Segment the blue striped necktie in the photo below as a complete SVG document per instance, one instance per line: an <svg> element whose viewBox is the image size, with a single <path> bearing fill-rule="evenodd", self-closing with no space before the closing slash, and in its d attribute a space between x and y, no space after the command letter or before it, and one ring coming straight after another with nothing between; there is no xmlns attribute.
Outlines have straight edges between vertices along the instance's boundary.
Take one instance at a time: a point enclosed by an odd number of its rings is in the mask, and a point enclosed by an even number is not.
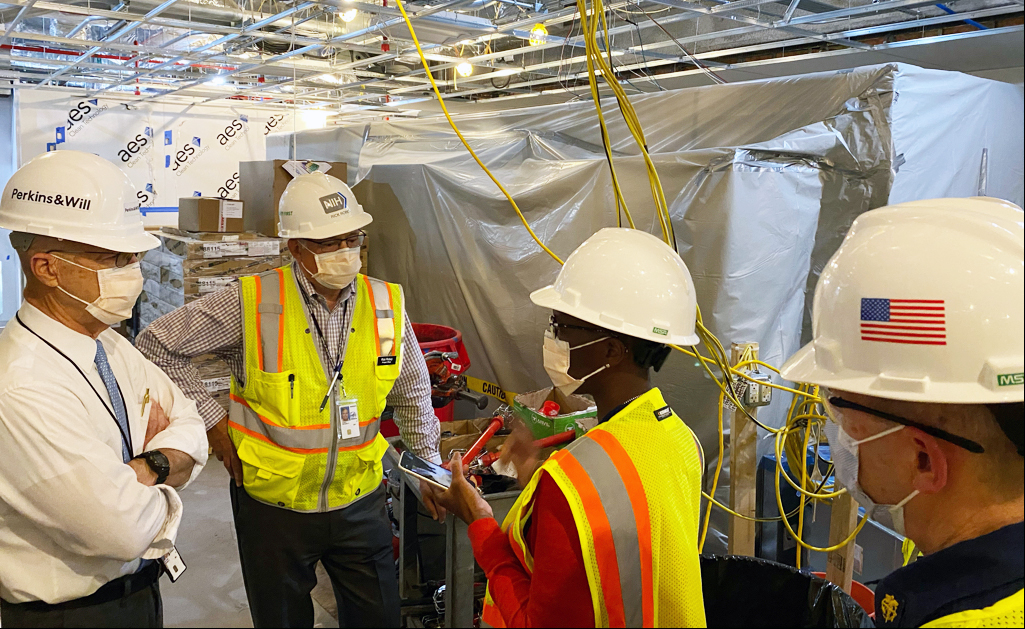
<svg viewBox="0 0 1025 629"><path fill-rule="evenodd" d="M125 404L108 361L106 353L100 341L96 339L97 350L95 356L94 363L107 391L118 423L121 429L122 434L126 436L130 434ZM133 457L123 436L122 437L122 454L125 464Z"/></svg>

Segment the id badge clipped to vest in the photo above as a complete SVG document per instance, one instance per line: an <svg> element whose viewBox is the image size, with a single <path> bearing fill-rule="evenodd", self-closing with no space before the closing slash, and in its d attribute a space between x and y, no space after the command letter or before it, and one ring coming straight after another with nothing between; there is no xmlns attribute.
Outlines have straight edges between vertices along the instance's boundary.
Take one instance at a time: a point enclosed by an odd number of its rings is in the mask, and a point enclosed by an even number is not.
<svg viewBox="0 0 1025 629"><path fill-rule="evenodd" d="M340 398L336 400L337 414L339 421L339 437L343 440L360 437L357 400L349 398L347 399Z"/></svg>

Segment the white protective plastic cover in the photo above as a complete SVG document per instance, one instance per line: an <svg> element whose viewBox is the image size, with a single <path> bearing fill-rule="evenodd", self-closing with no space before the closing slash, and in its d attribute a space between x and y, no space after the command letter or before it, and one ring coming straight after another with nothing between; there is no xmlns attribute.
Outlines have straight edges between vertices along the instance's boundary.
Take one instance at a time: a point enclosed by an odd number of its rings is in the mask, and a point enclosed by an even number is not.
<svg viewBox="0 0 1025 629"><path fill-rule="evenodd" d="M680 253L692 274L705 322L723 342L758 341L762 359L779 366L810 336L810 306L819 271L839 245L855 217L872 208L911 199L978 195L982 184L987 194L1023 203L1023 97L1019 87L964 75L899 65L883 66L640 95L632 97L670 206ZM268 138L268 157L347 161L357 197L372 216L370 262L375 276L404 285L411 318L460 328L473 362L471 373L513 391L530 391L548 384L540 352L549 312L531 304L529 293L554 281L559 265L536 246L503 196L469 156L442 117L342 127ZM617 224L611 182L592 102L578 102L457 117L457 124L484 161L511 192L539 237L563 259L596 230ZM709 453L715 452L717 389L694 359L675 354L653 379L673 407L695 430ZM660 236L643 161L613 101L604 103L620 181L638 227ZM781 425L790 399L779 394L759 415L768 424Z"/></svg>

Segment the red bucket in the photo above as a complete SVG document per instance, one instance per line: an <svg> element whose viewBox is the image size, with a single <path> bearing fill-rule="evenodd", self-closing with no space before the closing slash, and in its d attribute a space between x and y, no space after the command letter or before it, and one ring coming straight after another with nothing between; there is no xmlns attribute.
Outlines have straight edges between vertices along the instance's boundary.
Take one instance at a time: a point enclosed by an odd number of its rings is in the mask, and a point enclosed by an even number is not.
<svg viewBox="0 0 1025 629"><path fill-rule="evenodd" d="M420 348L424 354L434 351L457 353L459 357L451 362L451 368L454 373L463 374L470 366L470 360L462 339L461 332L451 327L434 324L413 323L412 326ZM454 402L443 407L434 409L435 414L440 421L453 421ZM381 434L386 437L397 436L399 432L393 420L388 420L381 423Z"/></svg>

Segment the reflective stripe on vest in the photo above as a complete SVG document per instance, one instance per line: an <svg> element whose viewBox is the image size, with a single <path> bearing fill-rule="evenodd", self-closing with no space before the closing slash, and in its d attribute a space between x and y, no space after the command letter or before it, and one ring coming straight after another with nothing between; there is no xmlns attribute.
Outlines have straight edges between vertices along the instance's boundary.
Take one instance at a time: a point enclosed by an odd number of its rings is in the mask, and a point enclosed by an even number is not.
<svg viewBox="0 0 1025 629"><path fill-rule="evenodd" d="M256 289L257 293L257 327L261 349L260 358L260 369L270 372L280 372L282 368L284 326L282 320L285 300L285 282L283 270L279 268L270 273L257 277Z"/></svg>
<svg viewBox="0 0 1025 629"><path fill-rule="evenodd" d="M627 405L620 413L548 459L541 468L556 482L573 512L590 588L596 626L705 626L697 543L698 513L701 472L700 456L693 434L676 414L660 417L666 403L656 388ZM534 565L523 536L533 505L533 496L541 470L529 482L502 525L522 566L532 575ZM495 627L506 624L489 593L481 620ZM539 531L538 544L544 541Z"/></svg>
<svg viewBox="0 0 1025 629"><path fill-rule="evenodd" d="M330 442L332 429L330 424L307 426L299 428L289 428L278 425L256 413L243 398L231 394L232 404L229 409L229 422L250 436L300 454L324 453L329 450L323 445ZM380 421L374 421L365 425L359 425L360 437L358 442L351 441L349 445L340 448L338 450L355 449L375 439L379 431Z"/></svg>
<svg viewBox="0 0 1025 629"><path fill-rule="evenodd" d="M387 285L383 282L364 276L370 289L368 293L371 298L377 321L376 330L379 349L379 357L395 356L395 341L397 333L394 321L394 313L391 295Z"/></svg>
<svg viewBox="0 0 1025 629"><path fill-rule="evenodd" d="M1001 600L989 607L977 610L967 610L939 618L922 625L923 628L930 628L947 629L977 627L1022 627L1025 622L1025 590L1020 590L1014 594Z"/></svg>

